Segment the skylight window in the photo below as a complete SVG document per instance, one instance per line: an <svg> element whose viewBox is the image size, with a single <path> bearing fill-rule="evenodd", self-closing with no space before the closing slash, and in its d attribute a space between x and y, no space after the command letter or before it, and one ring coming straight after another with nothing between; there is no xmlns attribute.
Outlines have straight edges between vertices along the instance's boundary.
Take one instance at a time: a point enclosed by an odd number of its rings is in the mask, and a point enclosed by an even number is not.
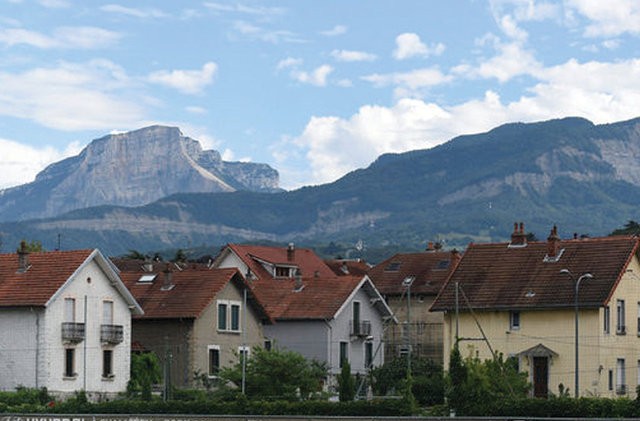
<svg viewBox="0 0 640 421"><path fill-rule="evenodd" d="M155 274L147 274L143 275L139 278L138 283L150 283L154 281L157 275Z"/></svg>
<svg viewBox="0 0 640 421"><path fill-rule="evenodd" d="M440 260L437 264L436 269L441 269L439 270L446 269L449 267L450 261L448 260Z"/></svg>

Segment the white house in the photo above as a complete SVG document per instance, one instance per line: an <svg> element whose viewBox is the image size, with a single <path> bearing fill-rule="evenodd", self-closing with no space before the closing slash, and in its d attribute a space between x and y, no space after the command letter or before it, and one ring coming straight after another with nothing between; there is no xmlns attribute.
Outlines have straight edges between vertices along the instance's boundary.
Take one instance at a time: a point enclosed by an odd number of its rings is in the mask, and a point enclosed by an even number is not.
<svg viewBox="0 0 640 421"><path fill-rule="evenodd" d="M83 389L91 399L99 400L124 391L130 376L131 316L143 313L141 308L119 278L109 261L97 250L64 251L28 253L24 241L17 253L0 255L0 390L12 390L19 386L34 388L46 387L50 393L63 398Z"/></svg>

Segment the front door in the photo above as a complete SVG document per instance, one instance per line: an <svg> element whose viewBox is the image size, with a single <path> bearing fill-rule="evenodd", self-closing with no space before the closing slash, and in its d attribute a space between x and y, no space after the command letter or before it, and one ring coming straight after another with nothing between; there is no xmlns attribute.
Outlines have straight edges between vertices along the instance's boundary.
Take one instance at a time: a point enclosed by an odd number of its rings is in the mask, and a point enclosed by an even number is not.
<svg viewBox="0 0 640 421"><path fill-rule="evenodd" d="M533 387L534 397L541 398L548 398L548 357L533 357Z"/></svg>

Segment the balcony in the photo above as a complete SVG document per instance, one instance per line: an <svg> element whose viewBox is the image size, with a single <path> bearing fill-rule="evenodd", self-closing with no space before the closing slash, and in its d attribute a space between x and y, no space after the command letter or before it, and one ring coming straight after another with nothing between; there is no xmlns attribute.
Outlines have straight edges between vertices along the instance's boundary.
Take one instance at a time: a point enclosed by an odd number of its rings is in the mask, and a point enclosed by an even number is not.
<svg viewBox="0 0 640 421"><path fill-rule="evenodd" d="M627 385L623 384L618 384L620 385L616 385L616 394L619 395L626 395L627 391Z"/></svg>
<svg viewBox="0 0 640 421"><path fill-rule="evenodd" d="M100 334L101 342L107 344L120 344L123 340L123 325L105 325L101 325L101 330Z"/></svg>
<svg viewBox="0 0 640 421"><path fill-rule="evenodd" d="M366 337L371 335L371 321L358 321L352 320L350 323L351 336Z"/></svg>
<svg viewBox="0 0 640 421"><path fill-rule="evenodd" d="M617 325L616 330L616 334L619 335L626 335L626 326L624 325Z"/></svg>
<svg viewBox="0 0 640 421"><path fill-rule="evenodd" d="M85 323L63 322L62 325L62 341L69 343L77 343L82 342L85 338Z"/></svg>

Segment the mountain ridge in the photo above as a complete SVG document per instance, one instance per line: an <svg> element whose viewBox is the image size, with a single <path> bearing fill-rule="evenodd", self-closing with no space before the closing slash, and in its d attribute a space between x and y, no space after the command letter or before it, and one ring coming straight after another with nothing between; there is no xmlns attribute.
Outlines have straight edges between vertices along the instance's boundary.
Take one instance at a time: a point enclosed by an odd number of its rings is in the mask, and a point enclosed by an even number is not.
<svg viewBox="0 0 640 421"><path fill-rule="evenodd" d="M318 243L340 242L350 245L362 240L368 247L391 246L406 249L421 249L428 240L440 240L450 247L464 247L469 242L502 241L508 237L514 221L525 221L527 229L545 237L551 226L557 224L562 235L582 234L605 235L629 219L634 219L640 200L640 148L640 119L598 126L582 118L567 118L535 123L510 123L480 134L460 136L434 148L381 156L366 168L354 170L333 183L268 194L245 191L218 193L178 193L137 208L107 206L78 210L54 219L26 222L12 227L0 224L0 230L12 241L22 238L50 239L62 232L71 248L90 237L110 253L117 254L132 248L144 250L180 247L190 244L221 244L232 241L259 241Z"/></svg>
<svg viewBox="0 0 640 421"><path fill-rule="evenodd" d="M265 164L225 162L216 150L203 150L198 141L184 136L177 127L155 125L124 133L108 135L94 140L77 155L52 164L39 173L33 182L0 191L0 221L56 216L71 210L102 205L140 206L177 192L219 192L240 190L244 189L269 192L278 191L278 172Z"/></svg>

